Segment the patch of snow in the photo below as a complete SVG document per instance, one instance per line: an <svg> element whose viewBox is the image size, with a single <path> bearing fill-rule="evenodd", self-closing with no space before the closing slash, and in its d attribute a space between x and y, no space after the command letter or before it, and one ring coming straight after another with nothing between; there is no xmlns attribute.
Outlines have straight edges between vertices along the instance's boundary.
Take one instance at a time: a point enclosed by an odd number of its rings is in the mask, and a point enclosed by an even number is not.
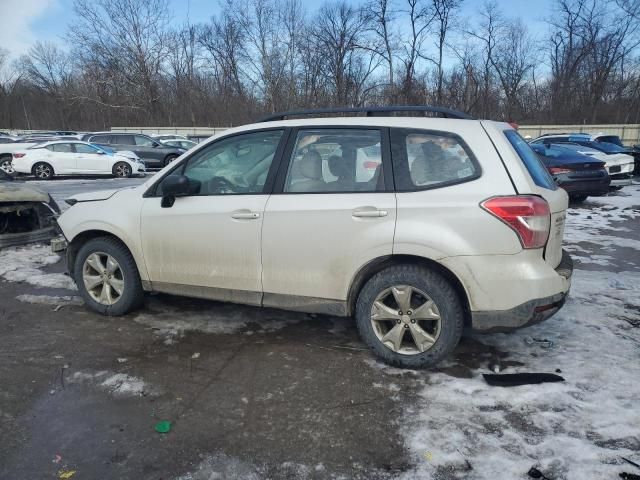
<svg viewBox="0 0 640 480"><path fill-rule="evenodd" d="M25 282L39 287L60 288L72 290L76 290L76 286L71 278L65 275L57 273L43 273L40 268L56 263L60 260L60 256L52 254L48 245L38 244L34 244L23 247L13 247L0 250L0 276L8 281L17 282Z"/></svg>
<svg viewBox="0 0 640 480"><path fill-rule="evenodd" d="M213 305L209 308L200 310L190 310L180 309L170 304L162 304L160 309L150 313L146 312L139 314L134 318L135 322L152 328L156 335L163 337L165 345L171 345L184 336L185 332L192 331L214 334L231 334L237 332L255 323L260 328L252 333L261 333L277 331L291 324L301 321L305 316L298 313L276 311L235 305L231 304Z"/></svg>
<svg viewBox="0 0 640 480"><path fill-rule="evenodd" d="M625 247L640 250L640 241L634 239L611 235L605 232L627 232L631 230L624 225L631 219L640 218L640 185L626 186L623 191L630 190L624 197L620 192L615 196L595 197L589 198L589 202L598 206L587 208L588 204L577 207L572 207L567 211L564 240L569 251L575 252L592 253L584 246L575 245L582 242L596 244L601 247ZM593 261L589 262L607 265L602 262Z"/></svg>
<svg viewBox="0 0 640 480"><path fill-rule="evenodd" d="M68 379L69 383L90 383L95 385L99 388L117 397L136 396L157 395L161 393L159 388L151 385L138 377L133 376L123 373L117 373L106 371L99 371L94 373L77 371Z"/></svg>
<svg viewBox="0 0 640 480"><path fill-rule="evenodd" d="M640 274L628 272L616 273L575 270L571 295L564 309L546 322L513 333L476 336L477 340L505 352L513 352L509 358L524 363L523 367L508 367L502 373L529 372L553 372L559 367L566 382L504 388L489 386L482 377L489 369L475 369L471 379L459 379L443 373L425 373L421 380L422 390L417 404L405 407L401 432L417 466L401 478L436 478L445 471L450 474L446 478L482 479L497 478L523 478L531 466L536 465L550 478L612 478L620 472L621 456L635 455L640 447L639 431L640 413L637 403L640 396L640 329L632 326L630 321L640 321L640 302L637 292ZM544 349L535 344L529 345L523 341L530 336L552 340L554 347ZM467 470L465 458L471 463L473 470Z"/></svg>
<svg viewBox="0 0 640 480"><path fill-rule="evenodd" d="M196 471L177 478L177 480L220 480L229 479L260 480L257 470L251 464L223 454L217 454L205 458L198 466Z"/></svg>
<svg viewBox="0 0 640 480"><path fill-rule="evenodd" d="M22 302L26 303L50 305L83 305L83 302L81 298L76 296L61 296L39 295L23 294L17 296L16 299Z"/></svg>

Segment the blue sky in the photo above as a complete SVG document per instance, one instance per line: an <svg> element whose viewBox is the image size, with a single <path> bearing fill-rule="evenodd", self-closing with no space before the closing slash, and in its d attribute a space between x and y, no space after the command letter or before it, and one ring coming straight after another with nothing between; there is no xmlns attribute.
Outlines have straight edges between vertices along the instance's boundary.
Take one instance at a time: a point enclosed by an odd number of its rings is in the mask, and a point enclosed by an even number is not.
<svg viewBox="0 0 640 480"><path fill-rule="evenodd" d="M37 40L58 40L65 31L68 23L72 21L73 15L72 6L74 0L0 0L0 16L3 20L0 32L0 47L7 49L14 58L27 51L30 45ZM520 16L534 34L541 36L546 32L546 27L541 20L551 14L554 0L537 0L533 9L531 0L497 0L501 8L508 17ZM218 1L214 0L169 0L175 23L180 25L188 18L193 22L204 21L219 11ZM462 18L472 21L474 15L482 4L483 0L465 0ZM317 9L325 0L304 0L310 11ZM354 4L362 3L362 0L352 0Z"/></svg>

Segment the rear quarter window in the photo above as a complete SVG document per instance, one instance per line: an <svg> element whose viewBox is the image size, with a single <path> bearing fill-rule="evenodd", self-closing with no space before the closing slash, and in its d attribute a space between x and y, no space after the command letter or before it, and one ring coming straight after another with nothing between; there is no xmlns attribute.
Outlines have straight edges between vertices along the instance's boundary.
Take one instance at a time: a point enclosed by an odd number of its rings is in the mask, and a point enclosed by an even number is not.
<svg viewBox="0 0 640 480"><path fill-rule="evenodd" d="M391 133L392 158L393 162L395 183L397 191L417 191L443 187L473 180L481 176L481 169L475 157L463 139L454 134L440 131L393 129Z"/></svg>
<svg viewBox="0 0 640 480"><path fill-rule="evenodd" d="M505 130L504 134L510 143L529 173L534 182L537 186L551 190L556 190L558 187L542 162L536 153L531 147L519 134L516 130Z"/></svg>

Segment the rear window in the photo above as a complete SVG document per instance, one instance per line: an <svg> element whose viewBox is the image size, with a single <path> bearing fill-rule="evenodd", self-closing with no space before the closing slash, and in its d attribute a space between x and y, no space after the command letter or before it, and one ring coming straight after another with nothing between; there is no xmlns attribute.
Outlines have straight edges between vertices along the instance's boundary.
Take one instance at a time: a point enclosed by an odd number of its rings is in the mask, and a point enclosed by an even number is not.
<svg viewBox="0 0 640 480"><path fill-rule="evenodd" d="M517 131L513 130L505 130L504 133L507 138L525 166L534 182L537 186L551 190L554 190L558 188L555 182L538 156L527 142L521 137Z"/></svg>

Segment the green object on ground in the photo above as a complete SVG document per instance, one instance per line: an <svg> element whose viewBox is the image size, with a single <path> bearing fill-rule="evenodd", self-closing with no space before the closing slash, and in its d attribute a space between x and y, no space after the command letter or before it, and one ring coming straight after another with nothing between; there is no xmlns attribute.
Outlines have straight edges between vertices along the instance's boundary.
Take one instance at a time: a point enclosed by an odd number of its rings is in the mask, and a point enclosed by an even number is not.
<svg viewBox="0 0 640 480"><path fill-rule="evenodd" d="M155 424L155 430L159 433L168 433L171 429L171 422L167 420L163 420Z"/></svg>

